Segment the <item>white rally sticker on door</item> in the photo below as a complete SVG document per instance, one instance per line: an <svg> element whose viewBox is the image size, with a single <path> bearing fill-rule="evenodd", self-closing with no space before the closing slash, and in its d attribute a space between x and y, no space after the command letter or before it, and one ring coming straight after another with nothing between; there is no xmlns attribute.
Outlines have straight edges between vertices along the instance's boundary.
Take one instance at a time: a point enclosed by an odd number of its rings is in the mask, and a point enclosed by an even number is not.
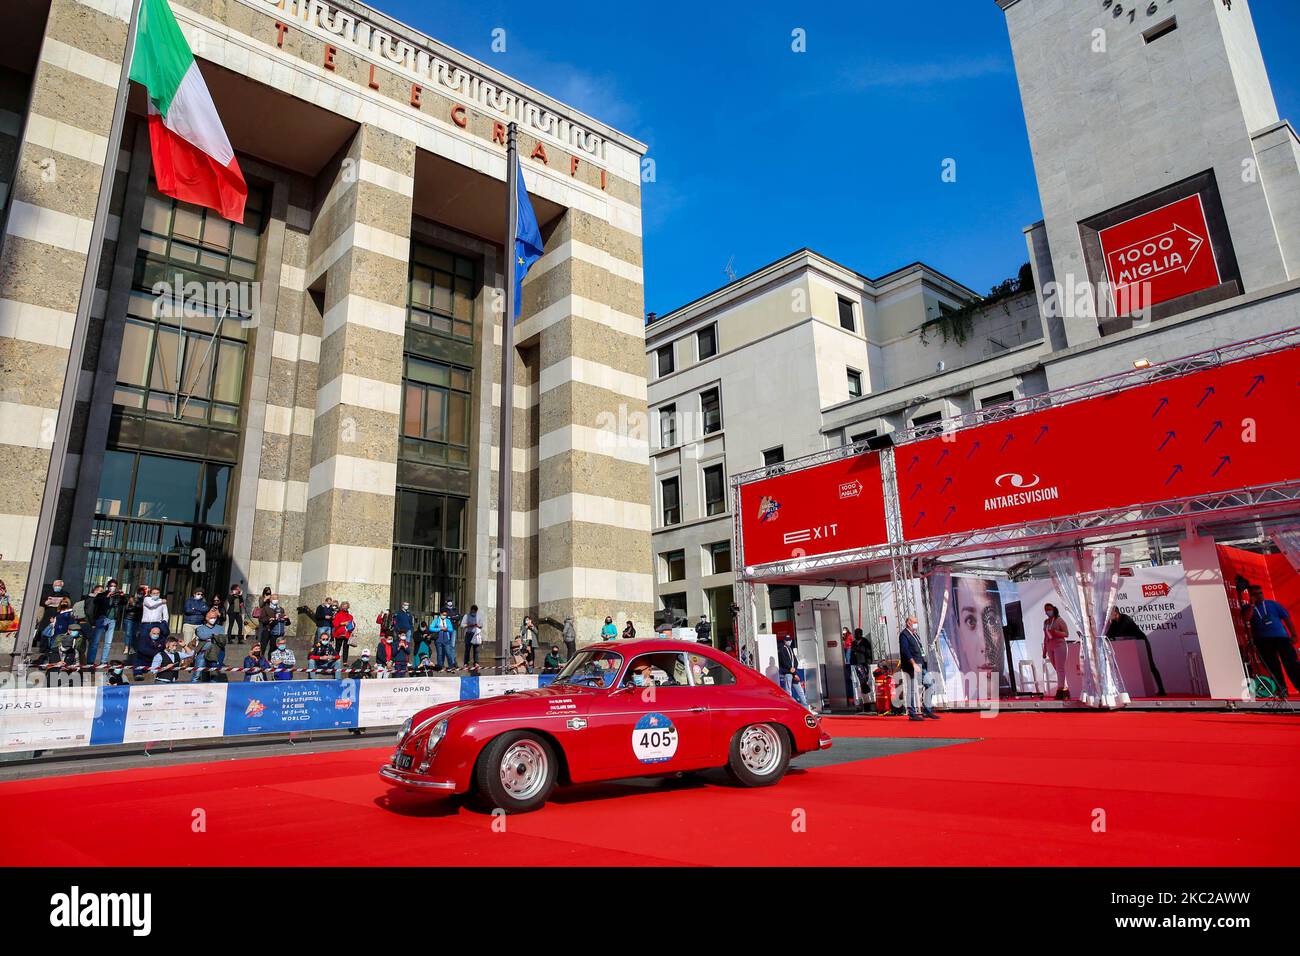
<svg viewBox="0 0 1300 956"><path fill-rule="evenodd" d="M675 755L678 744L678 733L672 722L664 714L650 713L639 719L634 728L632 738L633 749L637 759L644 763L666 762Z"/></svg>

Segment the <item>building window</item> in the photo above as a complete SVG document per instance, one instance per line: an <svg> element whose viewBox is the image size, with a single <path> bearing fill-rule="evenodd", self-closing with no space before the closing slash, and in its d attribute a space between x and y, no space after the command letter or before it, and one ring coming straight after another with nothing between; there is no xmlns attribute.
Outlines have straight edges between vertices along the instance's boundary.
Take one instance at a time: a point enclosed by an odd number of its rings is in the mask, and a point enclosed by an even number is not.
<svg viewBox="0 0 1300 956"><path fill-rule="evenodd" d="M852 435L851 442L856 445L856 444L868 441L870 439L878 436L877 430L874 429Z"/></svg>
<svg viewBox="0 0 1300 956"><path fill-rule="evenodd" d="M475 307L479 285L475 260L414 241L411 246L411 263L408 296L407 323L464 340L473 340Z"/></svg>
<svg viewBox="0 0 1300 956"><path fill-rule="evenodd" d="M697 332L697 354L700 362L717 354L717 332L715 324Z"/></svg>
<svg viewBox="0 0 1300 956"><path fill-rule="evenodd" d="M418 458L458 465L468 465L471 421L470 408L471 371L407 355L405 367L402 419L403 447Z"/></svg>
<svg viewBox="0 0 1300 956"><path fill-rule="evenodd" d="M140 519L148 521L225 526L226 512L231 466L208 462L115 450L108 450L105 455L95 513L102 517Z"/></svg>
<svg viewBox="0 0 1300 956"><path fill-rule="evenodd" d="M675 403L660 408L659 413L660 435L660 447L665 449L675 447L677 443L677 421Z"/></svg>
<svg viewBox="0 0 1300 956"><path fill-rule="evenodd" d="M720 401L720 390L715 387L700 394L703 434L711 434L721 430L722 425Z"/></svg>
<svg viewBox="0 0 1300 956"><path fill-rule="evenodd" d="M686 579L685 556L684 550L675 550L661 555L664 565L665 581L669 583Z"/></svg>
<svg viewBox="0 0 1300 956"><path fill-rule="evenodd" d="M262 193L257 190L250 190L246 202L244 224L235 224L225 219L216 211L183 203L160 194L151 182L144 209L138 247L152 263L164 260L170 263L196 267L200 270L248 280L255 279L262 220Z"/></svg>
<svg viewBox="0 0 1300 956"><path fill-rule="evenodd" d="M251 279L255 276L262 219L260 191L249 192L245 225L231 223L212 211L177 202L151 190L145 201L133 288L129 299L113 398L113 404L154 416L233 428L239 426L245 370L247 329L255 318Z"/></svg>
<svg viewBox="0 0 1300 956"><path fill-rule="evenodd" d="M838 305L839 319L841 327L849 331L856 331L856 326L853 303L848 299L842 296L838 296Z"/></svg>
<svg viewBox="0 0 1300 956"><path fill-rule="evenodd" d="M778 447L767 449L762 452L763 465L766 467L782 463L785 459L783 446L776 446Z"/></svg>
<svg viewBox="0 0 1300 956"><path fill-rule="evenodd" d="M686 620L687 612L687 598L684 592L660 595L660 600L664 610L668 613L673 625L677 626Z"/></svg>
<svg viewBox="0 0 1300 956"><path fill-rule="evenodd" d="M442 608L447 600L453 600L457 608L465 608L468 547L466 527L469 504L468 498L398 488L396 501L390 602L395 606L408 600L417 615L431 614Z"/></svg>
<svg viewBox="0 0 1300 956"><path fill-rule="evenodd" d="M723 541L707 545L705 548L709 556L709 566L713 574L727 573L732 570L731 551L731 541Z"/></svg>
<svg viewBox="0 0 1300 956"><path fill-rule="evenodd" d="M673 344L669 344L658 349L656 353L657 371L657 375L661 377L665 376L675 371L674 350Z"/></svg>
<svg viewBox="0 0 1300 956"><path fill-rule="evenodd" d="M726 512L725 473L723 465L719 464L704 468L704 478L706 509L706 516L713 516Z"/></svg>
<svg viewBox="0 0 1300 956"><path fill-rule="evenodd" d="M1005 392L989 396L981 401L981 408L982 412L980 417L982 421L997 421L1007 418L1012 414L1012 410L1009 406L1016 400L1013 392Z"/></svg>
<svg viewBox="0 0 1300 956"><path fill-rule="evenodd" d="M680 480L677 476L661 481L661 493L663 522L665 526L678 524L681 520L680 495Z"/></svg>
<svg viewBox="0 0 1300 956"><path fill-rule="evenodd" d="M862 384L862 372L851 368L847 370L847 376L848 390L850 398L856 398L861 397L863 393Z"/></svg>
<svg viewBox="0 0 1300 956"><path fill-rule="evenodd" d="M916 437L923 437L938 434L942 431L942 423L943 419L942 412L935 412L914 418L911 423Z"/></svg>

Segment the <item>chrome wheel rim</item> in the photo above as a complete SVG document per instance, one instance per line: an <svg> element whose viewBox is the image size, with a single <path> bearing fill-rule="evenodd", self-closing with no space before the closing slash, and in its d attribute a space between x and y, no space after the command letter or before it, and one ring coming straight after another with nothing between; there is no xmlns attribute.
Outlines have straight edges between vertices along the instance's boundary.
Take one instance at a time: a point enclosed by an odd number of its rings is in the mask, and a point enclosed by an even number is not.
<svg viewBox="0 0 1300 956"><path fill-rule="evenodd" d="M547 780L549 763L545 749L533 740L520 740L509 747L502 758L500 766L500 777L503 788L512 797L519 800L531 799L541 792Z"/></svg>
<svg viewBox="0 0 1300 956"><path fill-rule="evenodd" d="M740 744L740 752L741 760L746 769L757 776L765 776L771 774L779 764L781 753L781 742L776 731L769 725L762 724L748 726L742 733Z"/></svg>

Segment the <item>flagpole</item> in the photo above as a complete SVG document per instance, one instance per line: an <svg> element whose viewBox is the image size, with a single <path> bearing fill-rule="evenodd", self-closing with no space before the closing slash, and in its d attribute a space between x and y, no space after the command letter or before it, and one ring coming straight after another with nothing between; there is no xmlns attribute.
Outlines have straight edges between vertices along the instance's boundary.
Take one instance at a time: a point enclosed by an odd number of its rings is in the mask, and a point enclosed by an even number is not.
<svg viewBox="0 0 1300 956"><path fill-rule="evenodd" d="M15 644L15 658L27 652L34 636L33 625L39 608L32 601L39 601L48 567L55 513L63 483L69 440L82 371L81 366L102 254L127 105L131 62L142 0L132 0L125 45L87 257L50 453L50 459L27 577L24 587L20 624L21 632ZM85 542L69 542L70 547L84 546Z"/></svg>
<svg viewBox="0 0 1300 956"><path fill-rule="evenodd" d="M505 309L502 319L502 334L500 406L497 546L499 557L496 598L496 625L499 656L503 662L508 659L511 637L511 592L513 441L512 428L513 408L515 293L516 242L518 227L517 125L511 121L507 131L508 218L505 251Z"/></svg>

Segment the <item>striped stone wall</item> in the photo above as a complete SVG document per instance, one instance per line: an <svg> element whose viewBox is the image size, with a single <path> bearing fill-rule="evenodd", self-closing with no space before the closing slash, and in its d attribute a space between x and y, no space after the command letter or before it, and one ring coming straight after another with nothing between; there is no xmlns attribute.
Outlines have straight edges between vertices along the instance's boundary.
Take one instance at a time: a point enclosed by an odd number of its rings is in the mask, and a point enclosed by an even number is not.
<svg viewBox="0 0 1300 956"><path fill-rule="evenodd" d="M24 594L60 398L66 378L71 340L106 154L116 88L125 49L130 0L52 0L44 39L32 86L31 104L13 178L10 210L0 255L0 443L0 487L6 489L0 521L0 573L17 599Z"/></svg>
<svg viewBox="0 0 1300 956"><path fill-rule="evenodd" d="M595 639L607 614L620 623L630 617L644 636L653 626L653 592L650 557L649 477L640 236L617 228L589 214L570 209L559 223L524 290L525 321L520 336L537 335L540 351L537 461L539 478L537 595L539 614L559 620L572 615L582 639Z"/></svg>
<svg viewBox="0 0 1300 956"><path fill-rule="evenodd" d="M324 191L310 235L306 287L323 290L323 309L302 560L302 601L312 607L327 595L346 595L359 622L371 621L388 605L391 577L393 531L414 170L415 144L372 125L362 125L344 154L323 179Z"/></svg>

